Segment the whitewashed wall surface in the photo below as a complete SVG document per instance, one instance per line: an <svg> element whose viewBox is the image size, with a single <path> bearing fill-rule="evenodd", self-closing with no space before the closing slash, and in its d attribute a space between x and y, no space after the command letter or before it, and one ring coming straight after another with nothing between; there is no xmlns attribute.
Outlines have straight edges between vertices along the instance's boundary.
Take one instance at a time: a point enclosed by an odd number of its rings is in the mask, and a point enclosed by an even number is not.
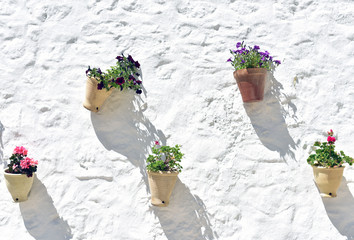
<svg viewBox="0 0 354 240"><path fill-rule="evenodd" d="M70 1L2 0L0 4L0 123L0 163L4 169L15 146L25 146L29 151L29 155L39 161L37 176L27 202L14 203L6 187L2 170L0 176L0 239L43 240L126 240L213 240L262 239L277 240L300 239L333 240L354 239L354 166L347 166L336 198L321 198L313 180L312 168L306 162L315 141L324 141L328 130L333 129L337 138L336 148L354 157L353 137L354 133L354 2L341 0L268 0L241 1L229 0L86 0ZM115 64L115 57L121 53L130 54L140 62L144 89L140 96L130 91L115 90L98 113L91 113L82 106L85 90L87 65L104 70ZM267 50L283 62L273 74L268 73L264 101L256 103L243 103L233 75L233 67L226 61L238 41ZM178 179L168 207L160 208L151 205L144 162L156 140L167 145L181 144L184 155L182 162L184 168Z"/></svg>

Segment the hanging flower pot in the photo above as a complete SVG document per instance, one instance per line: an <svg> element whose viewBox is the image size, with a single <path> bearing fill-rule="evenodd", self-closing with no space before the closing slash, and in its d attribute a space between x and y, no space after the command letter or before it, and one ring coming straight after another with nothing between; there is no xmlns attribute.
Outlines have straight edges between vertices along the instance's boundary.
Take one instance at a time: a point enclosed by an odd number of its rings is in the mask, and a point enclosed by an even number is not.
<svg viewBox="0 0 354 240"><path fill-rule="evenodd" d="M86 96L84 101L83 106L87 109L94 112L98 112L100 110L101 106L113 91L113 88L117 88L121 90L126 89L133 90L138 94L142 94L141 86L142 82L139 78L140 76L139 72L140 66L139 62L134 60L130 54L127 58L123 55L116 57L117 61L115 66L111 66L106 72L102 72L100 68L95 68L91 69L90 65L86 71L87 78L88 77L86 85Z"/></svg>
<svg viewBox="0 0 354 240"><path fill-rule="evenodd" d="M178 177L179 172L181 172L182 167L180 164L182 158L184 154L180 152L180 145L175 145L175 147L165 146L161 146L157 140L152 148L152 154L148 156L147 160L147 170L150 190L151 192L151 201L152 205L161 207L165 207L169 205L171 195Z"/></svg>
<svg viewBox="0 0 354 240"><path fill-rule="evenodd" d="M344 166L335 168L327 168L312 166L313 168L314 179L319 190L321 195L325 197L336 197L337 195L337 191L341 183L342 178L343 176Z"/></svg>
<svg viewBox="0 0 354 240"><path fill-rule="evenodd" d="M316 184L320 192L321 196L326 197L337 197L337 191L340 185L343 176L344 166L341 164L347 163L351 166L354 161L354 159L350 157L345 155L341 150L339 154L335 149L335 143L336 139L333 135L332 129L326 133L328 133L327 142L315 142L314 146L318 147L315 154L310 155L307 160L308 164L312 166L313 170L314 178Z"/></svg>
<svg viewBox="0 0 354 240"><path fill-rule="evenodd" d="M12 197L15 202L19 202L26 201L28 197L28 195L32 187L34 177L33 176L29 177L25 174L16 174L8 173L8 168L6 168L4 173L5 181L6 181L6 185Z"/></svg>
<svg viewBox="0 0 354 240"><path fill-rule="evenodd" d="M264 90L267 73L267 70L263 68L249 68L247 69L242 69L235 71L234 72L234 78L235 78L241 94L243 102L253 102L262 101L264 96Z"/></svg>
<svg viewBox="0 0 354 240"><path fill-rule="evenodd" d="M88 77L86 83L86 96L84 101L83 106L87 109L94 112L98 112L105 101L111 94L113 90L113 88L107 91L105 88L101 89L98 89L98 81L93 77Z"/></svg>
<svg viewBox="0 0 354 240"><path fill-rule="evenodd" d="M168 205L170 201L170 197L174 188L177 178L178 172L161 171L157 172L147 171L150 190L151 192L151 201L152 205L163 207L164 206L168 206Z"/></svg>
<svg viewBox="0 0 354 240"><path fill-rule="evenodd" d="M234 73L234 77L240 90L241 95L244 102L253 102L262 101L264 96L264 90L267 73L267 71L282 63L278 60L273 60L273 58L268 51L259 51L260 47L256 45L253 47L247 47L244 43L238 42L236 45L236 50L230 50L230 52L233 56L233 58L229 58L227 61L231 63L235 70Z"/></svg>
<svg viewBox="0 0 354 240"><path fill-rule="evenodd" d="M34 175L37 170L38 161L31 158L27 157L28 150L22 146L20 147L16 147L13 152L12 156L10 158L10 162L4 172L4 176L7 187L12 197L15 202L19 202L26 201L29 193L31 189L33 183Z"/></svg>

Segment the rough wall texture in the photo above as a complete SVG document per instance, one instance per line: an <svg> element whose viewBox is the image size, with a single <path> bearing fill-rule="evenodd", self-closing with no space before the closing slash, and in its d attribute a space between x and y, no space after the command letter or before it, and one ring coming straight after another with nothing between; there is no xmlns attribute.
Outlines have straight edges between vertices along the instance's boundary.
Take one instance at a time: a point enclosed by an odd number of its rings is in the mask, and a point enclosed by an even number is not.
<svg viewBox="0 0 354 240"><path fill-rule="evenodd" d="M5 0L0 3L0 80L1 161L3 166L16 145L26 145L30 155L40 161L38 173L28 201L19 204L13 203L5 185L2 173L0 180L0 239L42 240L71 239L154 239L185 240L214 239L354 239L354 167L346 167L341 186L336 199L321 199L313 181L312 170L305 161L315 140L325 140L325 132L331 128L338 134L337 148L354 157L354 150L352 146L354 101L354 27L354 3L349 1L243 1L225 0L213 1L163 0L63 1ZM144 92L139 98L130 92L114 91L98 114L91 113L81 106L85 90L85 71L88 65L106 68L115 63L114 58L122 52L131 55L140 62L143 75ZM268 76L264 102L243 104L232 74L233 69L225 60L230 57L229 51L240 39L251 45L256 44L276 55L283 62L274 73ZM172 195L169 208L157 208L150 205L145 166L145 160L155 139L169 145L181 144L185 157L182 163L184 167Z"/></svg>

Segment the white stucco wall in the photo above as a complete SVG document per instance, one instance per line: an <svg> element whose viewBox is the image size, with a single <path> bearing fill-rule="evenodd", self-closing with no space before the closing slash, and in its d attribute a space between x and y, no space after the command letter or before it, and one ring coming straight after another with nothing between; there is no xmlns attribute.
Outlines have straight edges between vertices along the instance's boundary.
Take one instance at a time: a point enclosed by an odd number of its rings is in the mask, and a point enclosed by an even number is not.
<svg viewBox="0 0 354 240"><path fill-rule="evenodd" d="M325 132L332 128L337 135L337 148L354 157L352 137L354 131L352 115L354 111L354 12L354 1L243 1L223 0L213 1L163 0L63 1L5 0L0 3L0 68L1 74L0 97L1 145L0 154L3 167L15 146L22 145L29 149L29 155L39 160L38 172L28 201L19 204L12 202L1 172L0 181L0 239L46 240L65 239L133 239L179 240L220 239L300 239L354 239L354 167L346 167L341 185L336 199L321 199L313 181L312 168L305 162L315 140L325 140ZM143 76L144 93L139 97L130 92L114 91L98 114L91 113L81 106L85 90L85 71L88 65L105 69L114 64L114 58L122 52L130 54L140 62ZM242 39L251 46L255 44L277 56L282 62L273 75L268 76L264 102L243 104L233 76L233 69L226 61L230 56L229 51ZM174 189L169 208L151 207L145 169L145 160L155 139L169 145L181 144L185 157L182 162L184 168Z"/></svg>

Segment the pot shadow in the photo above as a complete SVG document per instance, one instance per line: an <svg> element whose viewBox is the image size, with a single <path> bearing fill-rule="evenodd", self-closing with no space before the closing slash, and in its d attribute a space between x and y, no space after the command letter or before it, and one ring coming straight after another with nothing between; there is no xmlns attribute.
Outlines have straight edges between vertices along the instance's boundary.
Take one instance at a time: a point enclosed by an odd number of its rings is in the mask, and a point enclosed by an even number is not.
<svg viewBox="0 0 354 240"><path fill-rule="evenodd" d="M114 90L110 97L106 100L99 113L91 113L91 119L96 135L99 140L107 150L112 150L125 156L134 166L139 168L145 183L148 187L148 179L146 170L146 163L145 159L149 152L155 141L158 141L164 145L166 144L166 138L161 130L157 130L153 124L144 116L143 111L147 109L147 104L142 102L141 98L127 91Z"/></svg>
<svg viewBox="0 0 354 240"><path fill-rule="evenodd" d="M211 228L211 226L206 208L202 200L196 195L192 195L187 186L181 182L179 178L178 178L170 200L168 207L161 207L151 206L150 208L159 219L159 220L167 239L172 240L188 239L199 240L211 240L218 237L216 233Z"/></svg>
<svg viewBox="0 0 354 240"><path fill-rule="evenodd" d="M291 102L292 98L280 92L284 87L275 78L272 70L268 75L268 81L266 82L264 99L260 102L250 103L244 103L244 107L254 129L256 133L263 145L272 151L277 151L282 159L286 162L285 157L288 154L292 159L296 161L294 151L298 144L296 144L291 136L290 136L284 116L289 115L288 111L285 110L280 103L281 102L280 98L281 94L286 99L285 101L292 110L293 112L292 118L296 120L297 119L296 115L297 107Z"/></svg>
<svg viewBox="0 0 354 240"><path fill-rule="evenodd" d="M139 168L145 183L147 193L150 192L148 183L148 179L146 169L146 159L150 152L149 152L155 141L159 141L162 145L166 145L166 138L163 132L155 127L143 113L147 107L147 104L142 102L141 98L130 92L115 90L106 101L98 113L91 113L91 120L96 134L99 140L107 150L112 150L125 156L134 166ZM203 201L197 196L193 196L185 185L178 179L171 197L171 201L168 207L164 208L152 207L150 208L159 219L163 230L169 240L176 239L214 239L205 207Z"/></svg>
<svg viewBox="0 0 354 240"><path fill-rule="evenodd" d="M33 185L29 196L27 201L19 203L20 209L24 222L26 228L30 234L32 236L37 240L45 240L49 239L54 240L61 240L72 239L72 235L71 230L67 222L60 217L54 205L52 199L49 195L44 184L35 175Z"/></svg>
<svg viewBox="0 0 354 240"><path fill-rule="evenodd" d="M354 200L353 196L350 191L347 184L349 184L343 176L341 184L337 192L337 197L333 198L322 198L323 203L325 207L327 214L332 223L337 229L339 233L348 238L348 240L354 240Z"/></svg>

